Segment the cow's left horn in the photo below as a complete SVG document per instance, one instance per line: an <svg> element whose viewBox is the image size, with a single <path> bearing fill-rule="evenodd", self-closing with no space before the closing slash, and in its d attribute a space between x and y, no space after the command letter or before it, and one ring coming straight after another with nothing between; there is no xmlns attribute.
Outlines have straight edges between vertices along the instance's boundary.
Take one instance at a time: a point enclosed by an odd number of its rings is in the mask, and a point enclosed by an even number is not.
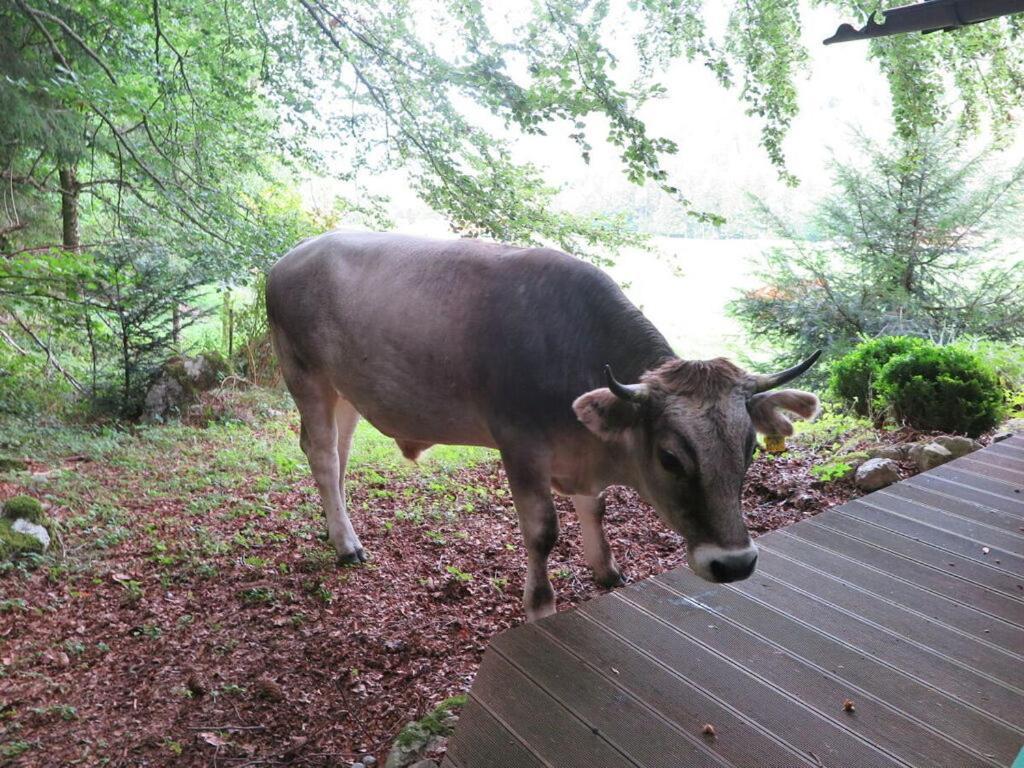
<svg viewBox="0 0 1024 768"><path fill-rule="evenodd" d="M608 387L613 394L625 401L639 403L643 402L646 398L646 387L642 384L624 385L615 378L610 365L605 365L604 369L606 376Z"/></svg>
<svg viewBox="0 0 1024 768"><path fill-rule="evenodd" d="M802 362L797 365L783 371L773 374L755 376L755 393L763 392L769 390L779 387L791 381L806 372L818 359L822 353L822 350L818 350Z"/></svg>

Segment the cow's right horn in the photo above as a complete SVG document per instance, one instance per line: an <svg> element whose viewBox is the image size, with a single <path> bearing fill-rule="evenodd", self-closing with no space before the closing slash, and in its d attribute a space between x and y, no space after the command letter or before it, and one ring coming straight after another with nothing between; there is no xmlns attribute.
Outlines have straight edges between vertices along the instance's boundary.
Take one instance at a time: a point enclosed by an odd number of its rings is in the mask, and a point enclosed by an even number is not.
<svg viewBox="0 0 1024 768"><path fill-rule="evenodd" d="M818 359L822 355L822 350L818 350L802 362L795 366L775 374L757 376L754 378L755 384L754 393L764 392L779 387L798 377L808 370Z"/></svg>
<svg viewBox="0 0 1024 768"><path fill-rule="evenodd" d="M610 365L606 365L604 369L609 390L619 398L625 401L637 403L642 403L646 398L647 393L646 386L641 384L624 385L615 378Z"/></svg>

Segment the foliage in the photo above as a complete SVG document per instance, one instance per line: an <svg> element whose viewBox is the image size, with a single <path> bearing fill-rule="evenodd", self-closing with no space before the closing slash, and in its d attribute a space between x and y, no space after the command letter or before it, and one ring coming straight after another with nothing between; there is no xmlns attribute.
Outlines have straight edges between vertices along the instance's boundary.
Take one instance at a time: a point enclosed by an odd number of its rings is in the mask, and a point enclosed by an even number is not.
<svg viewBox="0 0 1024 768"><path fill-rule="evenodd" d="M811 475L818 480L827 483L847 477L853 471L853 467L845 461L835 460L822 464L816 464L809 470Z"/></svg>
<svg viewBox="0 0 1024 768"><path fill-rule="evenodd" d="M1012 415L1017 416L1024 415L1024 345L1020 342L1002 342L977 338L962 339L959 345L975 353L985 364L993 370L1004 390L1008 407Z"/></svg>
<svg viewBox="0 0 1024 768"><path fill-rule="evenodd" d="M869 416L874 396L875 382L882 367L894 356L915 350L925 345L925 341L915 337L895 336L887 336L863 342L832 364L830 371L830 392L860 416Z"/></svg>
<svg viewBox="0 0 1024 768"><path fill-rule="evenodd" d="M13 520L21 518L40 525L45 525L47 521L41 503L35 498L25 495L10 497L3 505L3 516L8 519Z"/></svg>
<svg viewBox="0 0 1024 768"><path fill-rule="evenodd" d="M643 118L644 106L663 95L668 68L679 58L705 63L724 87L736 87L748 111L762 122L761 144L787 180L782 140L797 110L797 83L806 62L797 0L733 2L722 34L709 33L700 0L643 0L617 5L604 0L555 0L512 8L470 0L372 0L256 0L250 3L122 3L111 0L13 0L0 5L0 296L3 300L0 405L7 413L52 408L77 397L100 403L116 391L119 411L128 413L154 363L181 342L174 321L197 322L200 293L253 283L270 262L300 238L343 221L386 227L385 200L367 193L359 179L399 168L423 201L446 218L454 231L527 244L550 244L596 261L644 239L623 213L579 214L563 209L542 168L513 158L514 139L565 130L587 162L597 139L617 147L628 180L653 185L699 222L719 222L715 213L696 211L663 167L666 155L695 149L651 132ZM881 40L870 49L889 79L899 131L909 140L948 116L945 76L962 99L961 129L975 131L987 111L1001 127L1021 101L1020 19L1011 16L949 34ZM330 175L349 191L330 206L330 222L304 211L295 187L308 175ZM243 336L249 368L256 369L258 333ZM864 15L844 0L828 0L844 14ZM630 75L619 59L637 63Z"/></svg>
<svg viewBox="0 0 1024 768"><path fill-rule="evenodd" d="M1024 263L1007 263L997 254L996 226L1019 215L1024 197L1024 163L1003 174L991 169L987 153L963 158L944 133L934 132L910 141L896 141L886 149L864 144L869 164L835 164L834 171L837 192L820 203L814 221L823 239L815 244L793 239L787 225L775 218L780 235L791 238L790 245L768 252L760 277L764 286L746 293L730 304L730 312L744 323L751 334L783 349L804 354L822 347L839 355L860 339L886 335L913 335L944 342L970 333L1008 341L1024 326Z"/></svg>
<svg viewBox="0 0 1024 768"><path fill-rule="evenodd" d="M882 369L877 380L877 404L890 410L896 419L918 429L960 433L975 437L997 425L1005 413L1004 393L994 372L974 354L960 347L927 345L892 358Z"/></svg>

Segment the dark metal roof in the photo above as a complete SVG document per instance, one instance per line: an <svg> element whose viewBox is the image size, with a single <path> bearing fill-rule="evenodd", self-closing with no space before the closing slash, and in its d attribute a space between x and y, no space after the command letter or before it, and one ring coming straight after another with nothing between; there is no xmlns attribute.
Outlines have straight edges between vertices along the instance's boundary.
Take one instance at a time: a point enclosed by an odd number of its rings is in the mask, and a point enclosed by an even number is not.
<svg viewBox="0 0 1024 768"><path fill-rule="evenodd" d="M881 12L882 22L877 24L873 17L859 30L849 24L842 24L833 36L823 41L826 45L836 43L915 32L930 32L953 29L1007 15L1024 12L1024 0L925 0L925 2L897 7Z"/></svg>
<svg viewBox="0 0 1024 768"><path fill-rule="evenodd" d="M754 576L731 585L711 585L683 567L596 598L575 609L505 632L491 642L449 746L446 768L1008 768L1024 744L1024 436L1018 436L758 539L762 553Z"/></svg>

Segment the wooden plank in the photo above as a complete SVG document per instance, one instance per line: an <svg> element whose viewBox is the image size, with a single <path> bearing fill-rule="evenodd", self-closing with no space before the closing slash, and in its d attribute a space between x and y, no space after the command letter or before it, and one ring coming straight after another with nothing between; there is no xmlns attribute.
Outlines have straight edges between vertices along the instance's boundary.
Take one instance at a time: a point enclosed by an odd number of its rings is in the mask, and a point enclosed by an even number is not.
<svg viewBox="0 0 1024 768"><path fill-rule="evenodd" d="M679 608L686 598L671 596L649 580L629 591L628 598L676 628L679 633L700 643L755 677L779 689L817 714L887 753L892 759L913 764L961 766L974 765L996 765L993 761L981 758L957 746L955 742L943 738L938 730L929 730L919 721L908 717L879 699L866 700L867 692L854 692L849 686L811 666L807 662L758 636L733 629L706 613L700 620L680 620L686 613ZM860 696L864 704L853 713L843 712L843 701ZM802 721L788 723L784 732L793 732L803 727ZM721 588L696 592L712 599ZM843 763L855 765L860 761L848 759ZM679 571L670 576L684 576Z"/></svg>
<svg viewBox="0 0 1024 768"><path fill-rule="evenodd" d="M1001 441L997 443L993 443L984 450L988 453L994 452L998 455L1013 457L1024 459L1024 445L1017 445L1010 441Z"/></svg>
<svg viewBox="0 0 1024 768"><path fill-rule="evenodd" d="M1009 498L966 486L948 478L941 478L930 473L926 473L906 479L897 485L889 487L907 487L922 488L941 493L989 508L998 510L1008 516L1021 519L1020 525L1024 526L1024 499Z"/></svg>
<svg viewBox="0 0 1024 768"><path fill-rule="evenodd" d="M924 642L913 641L814 599L766 576L735 583L737 591L871 656L878 660L1003 721L1019 728L1024 727L1024 696L990 677L979 673L944 656L930 651Z"/></svg>
<svg viewBox="0 0 1024 768"><path fill-rule="evenodd" d="M458 726L459 738L452 740L446 759L456 768L544 768L545 764L507 729L477 701L474 694L468 700L460 715Z"/></svg>
<svg viewBox="0 0 1024 768"><path fill-rule="evenodd" d="M811 569L799 562L802 550L810 549L797 540L781 541L781 537L776 537L771 550L764 546L758 564L759 572L802 592L830 606L857 616L908 640L924 642L929 649L979 673L1003 680L1012 680L1024 661L1020 656L919 612L913 612L902 606ZM782 551L789 549L791 558L784 558L773 549L777 543ZM1021 637L1018 631L1018 645Z"/></svg>
<svg viewBox="0 0 1024 768"><path fill-rule="evenodd" d="M704 619L692 616L699 611L680 599L677 615L670 617L670 625L646 613L638 612L630 602L637 595L631 586L628 601L621 597L623 590L584 604L578 610L608 630L629 638L639 650L717 699L727 703L743 716L758 723L770 733L784 735L785 740L802 752L815 753L824 765L892 766L900 764L893 756L871 745L868 740L847 728L841 721L842 709L823 714L766 680L757 672L731 661L717 651L689 638L680 628L688 625L692 618L697 624ZM634 586L636 590L648 589L642 583Z"/></svg>
<svg viewBox="0 0 1024 768"><path fill-rule="evenodd" d="M1022 499L1020 485L997 480L980 474L965 470L951 464L947 464L929 471L935 476L945 479L949 479L973 489L983 490L991 494L1018 502Z"/></svg>
<svg viewBox="0 0 1024 768"><path fill-rule="evenodd" d="M910 517L895 513L883 506L884 501L874 502L867 497L846 503L833 512L868 522L896 533L924 542L942 550L1014 575L1024 575L1024 558L989 541L995 537L979 540L957 533L953 530L917 520ZM983 547L988 547L989 553L983 553Z"/></svg>
<svg viewBox="0 0 1024 768"><path fill-rule="evenodd" d="M682 731L700 736L715 752L735 765L754 762L757 766L787 768L798 765L814 766L810 756L772 734L758 722L747 719L728 702L722 702L693 683L682 674L657 661L624 637L618 636L577 611L560 614L557 620L539 623L538 628L568 648L577 656L634 696L642 699L662 717L676 724ZM703 725L713 723L717 737L709 740L702 733Z"/></svg>
<svg viewBox="0 0 1024 768"><path fill-rule="evenodd" d="M646 768L676 768L680 765L708 768L730 765L703 742L700 733L688 733L657 715L640 700L587 667L533 625L525 625L518 631L505 634L492 644L492 649L547 691L591 729L633 762Z"/></svg>
<svg viewBox="0 0 1024 768"><path fill-rule="evenodd" d="M859 506L868 506L884 512L926 525L958 538L970 540L975 546L973 550L987 563L993 564L993 559L986 556L981 547L988 546L991 550L1000 549L1013 557L1019 558L1024 566L1024 539L1019 532L1006 531L974 521L958 515L953 515L897 496L882 494L873 494L850 503ZM840 510L844 511L847 505L843 505Z"/></svg>
<svg viewBox="0 0 1024 768"><path fill-rule="evenodd" d="M830 512L788 528L791 535L807 538L863 562L869 562L901 579L967 604L1010 622L1019 623L1020 604L1024 599L1024 579L941 550L909 537L894 534L885 529L848 516ZM822 529L842 535L840 539L831 538L823 534ZM916 568L915 564L927 565L926 569Z"/></svg>
<svg viewBox="0 0 1024 768"><path fill-rule="evenodd" d="M1007 764L1017 752L1024 737L1022 731L993 719L977 709L968 706L955 697L942 693L900 670L896 670L826 634L821 633L746 597L734 589L720 589L701 600L701 607L711 614L704 622L720 625L723 621L772 641L779 652L796 655L815 666L817 670L844 682L855 698L862 693L882 701L939 730L968 747L980 758L992 753ZM657 578L652 582L664 589L673 589L686 582L686 592L691 593L701 587L683 572L679 583L670 587Z"/></svg>
<svg viewBox="0 0 1024 768"><path fill-rule="evenodd" d="M1006 468L994 463L986 456L975 458L975 454L971 454L950 462L949 466L969 472L989 477L1006 483L1016 488L1024 486L1024 472L1017 469Z"/></svg>
<svg viewBox="0 0 1024 768"><path fill-rule="evenodd" d="M1011 447L1000 451L999 444L995 446L987 449L976 458L981 462L1011 470L1024 476L1024 451L1019 451Z"/></svg>
<svg viewBox="0 0 1024 768"><path fill-rule="evenodd" d="M938 511L1020 536L1023 545L1024 541L1023 522L1022 518L989 506L906 483L898 483L872 495L872 499L885 498L901 499L927 506ZM1024 513L1024 504L1020 510Z"/></svg>
<svg viewBox="0 0 1024 768"><path fill-rule="evenodd" d="M549 694L511 665L492 648L485 656L474 682L472 693L478 703L522 742L527 743L538 757L556 768L592 768L596 765L606 765L610 768L632 768L637 765L611 746L599 733L594 732ZM503 634L496 642L507 636Z"/></svg>
<svg viewBox="0 0 1024 768"><path fill-rule="evenodd" d="M834 580L897 606L913 615L941 622L944 626L971 636L978 641L995 646L1012 654L1020 663L1024 663L1024 635L1021 627L995 618L968 605L954 600L942 594L923 589L907 581L895 579L889 572L847 557L839 552L819 545L809 539L795 536L777 535L762 543L761 550L778 554L814 570L814 580ZM1024 626L1024 604L1020 604L1018 612Z"/></svg>

